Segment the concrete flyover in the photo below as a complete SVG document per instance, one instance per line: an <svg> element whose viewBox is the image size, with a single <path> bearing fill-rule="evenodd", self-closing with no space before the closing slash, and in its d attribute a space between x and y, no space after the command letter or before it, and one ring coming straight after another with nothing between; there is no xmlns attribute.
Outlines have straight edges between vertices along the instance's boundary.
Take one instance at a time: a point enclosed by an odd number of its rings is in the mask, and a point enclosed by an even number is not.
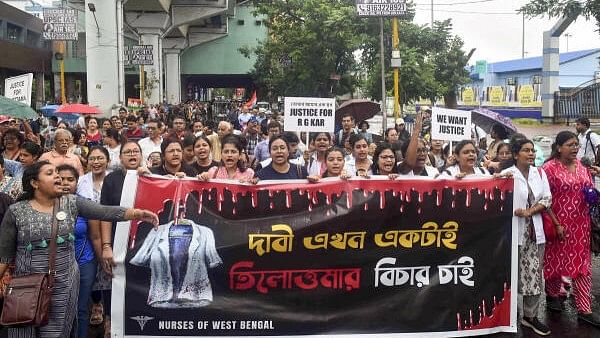
<svg viewBox="0 0 600 338"><path fill-rule="evenodd" d="M153 64L144 67L146 82L150 88L144 100L151 105L166 100L177 105L181 99L181 54L188 49L210 42L228 35L228 18L234 15L237 4L236 0L69 0L69 5L85 12L85 23L87 54L86 62L88 101L91 105L98 106L108 115L117 104L126 105L125 89L125 76L123 54L125 36L134 36L139 44L151 45L153 53ZM94 5L95 11L90 11L90 4Z"/></svg>

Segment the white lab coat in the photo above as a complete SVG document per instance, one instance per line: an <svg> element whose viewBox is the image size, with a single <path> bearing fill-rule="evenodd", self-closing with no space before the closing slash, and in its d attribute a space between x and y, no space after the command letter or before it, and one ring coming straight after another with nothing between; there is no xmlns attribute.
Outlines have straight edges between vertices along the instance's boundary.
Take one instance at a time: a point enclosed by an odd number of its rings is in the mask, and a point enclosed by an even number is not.
<svg viewBox="0 0 600 338"><path fill-rule="evenodd" d="M141 266L149 266L151 270L151 279L148 300L148 306L164 308L196 308L208 305L213 301L212 290L208 274L207 266L211 268L221 265L222 261L216 250L215 241L212 230L188 220L184 220L190 223L193 229L192 238L189 248L189 254L186 273L181 290L178 295L173 295L173 283L169 258L169 230L173 222L161 225L157 231L151 230L145 239L143 245L130 261L131 264ZM171 300L176 297L177 303Z"/></svg>
<svg viewBox="0 0 600 338"><path fill-rule="evenodd" d="M528 204L528 190L527 183L529 183L535 200L531 206L540 203L549 208L552 202L552 198L547 177L544 171L530 165L527 181L515 165L502 171L502 173L511 172L514 178L513 203L513 215L512 219L513 227L518 226L518 244L521 245L523 244L526 221L524 217L518 217L514 215L514 210L519 209L526 209ZM545 243L545 238L541 213L538 213L532 216L536 240L537 245Z"/></svg>

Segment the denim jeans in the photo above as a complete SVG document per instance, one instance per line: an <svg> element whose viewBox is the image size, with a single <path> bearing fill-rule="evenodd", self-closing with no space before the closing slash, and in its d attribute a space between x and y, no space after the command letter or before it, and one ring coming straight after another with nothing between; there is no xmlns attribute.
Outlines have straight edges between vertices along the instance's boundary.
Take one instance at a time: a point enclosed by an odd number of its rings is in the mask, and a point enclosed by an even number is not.
<svg viewBox="0 0 600 338"><path fill-rule="evenodd" d="M86 338L89 325L89 301L93 286L96 279L97 267L96 259L80 266L80 285L78 303L77 338Z"/></svg>

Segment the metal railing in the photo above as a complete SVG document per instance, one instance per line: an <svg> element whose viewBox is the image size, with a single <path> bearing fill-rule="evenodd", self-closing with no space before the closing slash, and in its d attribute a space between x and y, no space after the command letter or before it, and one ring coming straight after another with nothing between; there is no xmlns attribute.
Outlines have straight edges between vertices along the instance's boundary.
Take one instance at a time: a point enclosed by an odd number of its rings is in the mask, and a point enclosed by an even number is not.
<svg viewBox="0 0 600 338"><path fill-rule="evenodd" d="M555 119L574 119L578 117L586 117L590 119L600 119L600 83L593 83L585 87L578 87L568 92L555 92L554 115Z"/></svg>

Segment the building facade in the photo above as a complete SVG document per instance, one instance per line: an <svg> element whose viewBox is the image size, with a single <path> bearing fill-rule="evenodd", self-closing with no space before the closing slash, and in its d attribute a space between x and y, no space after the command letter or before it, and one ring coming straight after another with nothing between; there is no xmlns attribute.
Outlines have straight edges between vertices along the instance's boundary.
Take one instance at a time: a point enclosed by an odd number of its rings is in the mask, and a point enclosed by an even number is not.
<svg viewBox="0 0 600 338"><path fill-rule="evenodd" d="M542 83L547 74L542 73L543 57L536 57L505 61L489 64L484 61L479 61L470 70L471 82L459 89L458 102L463 108L470 107L488 107L511 117L541 118L542 102ZM561 92L592 84L600 79L600 49L591 49L560 54L559 88Z"/></svg>

